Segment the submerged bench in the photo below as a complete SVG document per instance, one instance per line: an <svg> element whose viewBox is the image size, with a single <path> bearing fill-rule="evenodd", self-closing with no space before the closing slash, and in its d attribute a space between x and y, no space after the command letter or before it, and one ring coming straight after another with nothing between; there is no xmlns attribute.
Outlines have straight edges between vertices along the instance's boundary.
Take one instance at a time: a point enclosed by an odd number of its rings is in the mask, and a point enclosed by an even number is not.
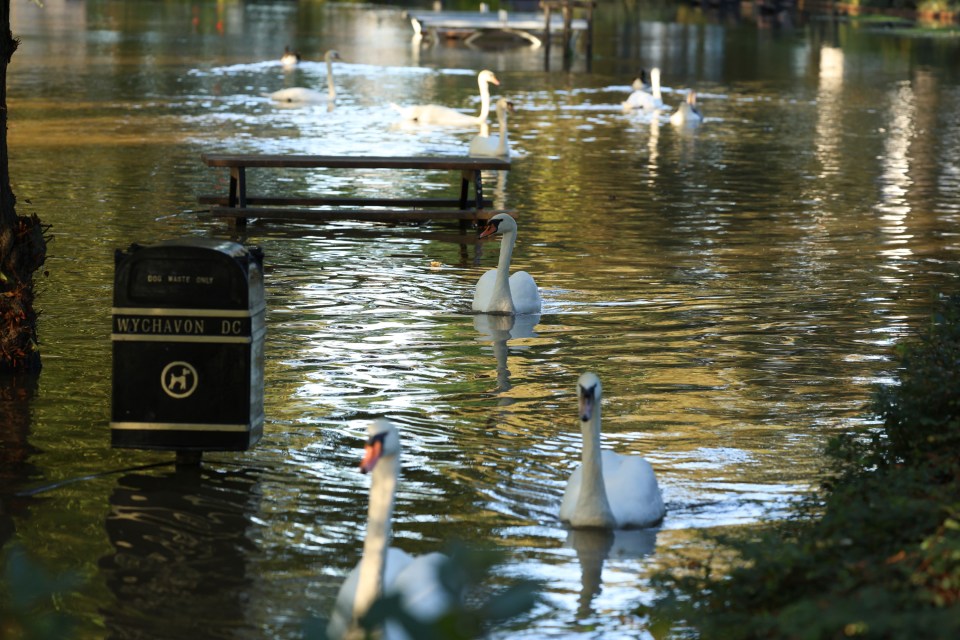
<svg viewBox="0 0 960 640"><path fill-rule="evenodd" d="M200 158L209 167L228 168L230 173L228 194L224 195L200 195L199 204L210 205L209 215L230 219L241 229L249 218L316 222L338 220L354 220L384 222L421 222L433 220L456 220L464 228L471 222L484 221L502 211L487 209L492 203L483 197L481 172L485 170L510 170L510 161L498 158L439 156L344 156L239 154L203 153ZM266 169L369 169L459 172L461 179L459 196L447 198L350 197L325 195L268 196L247 194L247 168ZM474 198L469 197L471 182L474 186Z"/></svg>

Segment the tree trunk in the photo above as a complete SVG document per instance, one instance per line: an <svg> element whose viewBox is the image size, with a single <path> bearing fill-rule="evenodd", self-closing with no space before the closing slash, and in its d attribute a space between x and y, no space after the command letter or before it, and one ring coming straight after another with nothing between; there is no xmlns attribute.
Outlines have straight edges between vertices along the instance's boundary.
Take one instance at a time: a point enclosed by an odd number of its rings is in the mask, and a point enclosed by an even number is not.
<svg viewBox="0 0 960 640"><path fill-rule="evenodd" d="M44 229L37 216L18 216L15 210L16 200L12 190L8 164L6 82L7 68L18 45L11 32L10 17L10 0L0 0L0 373L12 371L39 371L40 363L36 326L37 315L33 307L33 275L43 264L46 254Z"/></svg>

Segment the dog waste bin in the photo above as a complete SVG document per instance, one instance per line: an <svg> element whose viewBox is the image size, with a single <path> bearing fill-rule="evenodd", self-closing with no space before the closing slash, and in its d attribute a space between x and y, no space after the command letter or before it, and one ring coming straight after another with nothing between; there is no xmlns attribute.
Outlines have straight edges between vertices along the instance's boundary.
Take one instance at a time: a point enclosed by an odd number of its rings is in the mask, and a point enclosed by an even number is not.
<svg viewBox="0 0 960 640"><path fill-rule="evenodd" d="M113 371L111 440L114 447L188 451L247 450L261 438L263 425L263 354L265 309L261 249L223 240L192 238L167 241L148 246L133 245L126 251L116 251L112 340L113 348Z"/></svg>

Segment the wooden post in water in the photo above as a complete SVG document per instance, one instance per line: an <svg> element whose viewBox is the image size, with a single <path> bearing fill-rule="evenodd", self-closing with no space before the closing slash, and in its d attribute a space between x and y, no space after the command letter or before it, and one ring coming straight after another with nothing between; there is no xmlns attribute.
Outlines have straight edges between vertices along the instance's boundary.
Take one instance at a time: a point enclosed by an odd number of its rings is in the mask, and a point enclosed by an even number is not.
<svg viewBox="0 0 960 640"><path fill-rule="evenodd" d="M545 71L549 71L550 65L551 42L552 40L551 28L552 6L551 2L545 2L542 0L540 6L544 9L545 17L544 40L545 44Z"/></svg>
<svg viewBox="0 0 960 640"><path fill-rule="evenodd" d="M552 12L555 7L560 10L563 18L562 23L561 44L563 52L564 71L569 71L572 63L573 53L572 47L573 33L573 14L576 9L584 9L586 14L585 45L587 58L586 63L588 73L592 70L592 62L593 40L592 36L593 12L596 5L596 0L541 0L540 5L544 11L545 19L544 33L545 43L545 70L549 71L552 38L551 27Z"/></svg>

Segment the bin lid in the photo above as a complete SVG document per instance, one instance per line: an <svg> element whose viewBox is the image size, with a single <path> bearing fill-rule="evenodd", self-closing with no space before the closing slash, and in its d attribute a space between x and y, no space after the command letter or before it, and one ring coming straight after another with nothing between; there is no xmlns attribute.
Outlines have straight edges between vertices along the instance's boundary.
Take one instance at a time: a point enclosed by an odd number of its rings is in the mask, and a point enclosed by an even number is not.
<svg viewBox="0 0 960 640"><path fill-rule="evenodd" d="M181 238L163 241L149 246L133 245L126 251L117 251L114 288L114 307L159 307L185 309L238 309L255 310L263 306L262 253L258 247L246 247L234 241L205 238Z"/></svg>

